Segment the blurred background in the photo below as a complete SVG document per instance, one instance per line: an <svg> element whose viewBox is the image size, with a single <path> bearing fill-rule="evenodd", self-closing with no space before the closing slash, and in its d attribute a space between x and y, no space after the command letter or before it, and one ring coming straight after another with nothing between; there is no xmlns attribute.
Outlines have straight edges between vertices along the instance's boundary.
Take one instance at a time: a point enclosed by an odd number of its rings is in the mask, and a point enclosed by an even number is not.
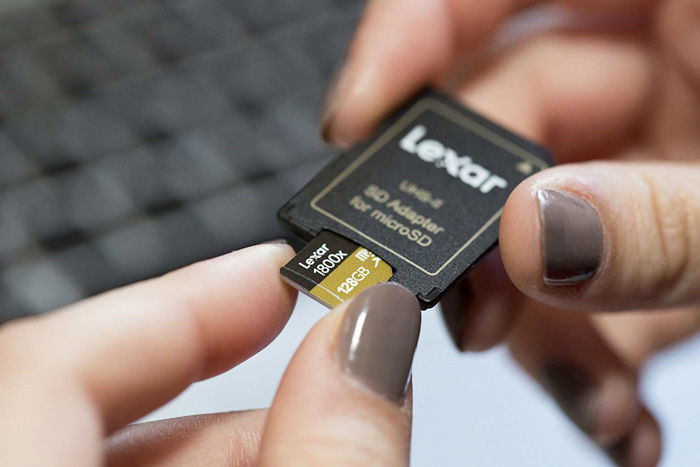
<svg viewBox="0 0 700 467"><path fill-rule="evenodd" d="M0 307L3 319L39 312L209 256L282 235L274 215L279 206L317 170L329 154L318 139L317 112L328 78L340 62L362 5L355 0L0 0L0 265Z"/></svg>
<svg viewBox="0 0 700 467"><path fill-rule="evenodd" d="M274 219L277 208L318 170L332 153L318 140L318 109L328 80L341 61L362 7L362 0L0 0L0 321L40 313L111 288L156 275L197 260L284 235ZM557 411L549 400L513 366L502 348L483 355L459 355L452 348L436 312L427 312L415 369L414 465L541 466L595 466L608 464ZM148 419L268 405L285 366L306 331L325 310L304 298L280 339L251 361L221 377L197 385ZM700 426L692 416L700 412L697 390L700 341L696 340L657 359L644 382L645 395L665 426L667 444L664 466L697 466L694 450L700 440Z"/></svg>

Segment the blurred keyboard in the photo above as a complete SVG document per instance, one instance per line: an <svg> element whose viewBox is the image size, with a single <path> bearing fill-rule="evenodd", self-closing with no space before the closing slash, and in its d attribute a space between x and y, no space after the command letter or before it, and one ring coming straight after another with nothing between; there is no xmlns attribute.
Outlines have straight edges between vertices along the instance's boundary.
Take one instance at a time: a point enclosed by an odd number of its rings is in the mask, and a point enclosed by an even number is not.
<svg viewBox="0 0 700 467"><path fill-rule="evenodd" d="M317 115L326 82L340 63L361 8L361 0L0 0L0 321L45 311L120 285L156 275L191 262L282 235L275 220L276 209L320 167L329 154L318 139Z"/></svg>

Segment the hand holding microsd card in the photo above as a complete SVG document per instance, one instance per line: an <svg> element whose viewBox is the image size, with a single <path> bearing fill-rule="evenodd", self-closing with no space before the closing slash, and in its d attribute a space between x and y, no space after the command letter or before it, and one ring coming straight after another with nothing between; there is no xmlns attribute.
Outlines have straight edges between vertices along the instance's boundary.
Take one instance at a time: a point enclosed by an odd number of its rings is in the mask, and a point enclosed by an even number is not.
<svg viewBox="0 0 700 467"><path fill-rule="evenodd" d="M385 123L370 140L333 160L278 212L283 225L310 243L280 272L285 280L323 304L333 307L350 299L372 285L389 281L397 282L414 293L424 309L434 306L448 289L497 244L499 222L506 200L515 187L527 177L552 165L552 158L545 149L516 135L437 92L426 91L414 99Z"/></svg>

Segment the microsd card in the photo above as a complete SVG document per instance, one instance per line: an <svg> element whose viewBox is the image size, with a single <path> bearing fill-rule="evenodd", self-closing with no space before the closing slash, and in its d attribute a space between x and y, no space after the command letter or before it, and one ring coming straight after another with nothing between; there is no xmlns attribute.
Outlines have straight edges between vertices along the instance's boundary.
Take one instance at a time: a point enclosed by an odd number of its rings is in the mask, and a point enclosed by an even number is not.
<svg viewBox="0 0 700 467"><path fill-rule="evenodd" d="M316 237L291 261L281 271L283 278L292 285L328 307L334 307L357 295L367 288L380 283L389 281L393 275L393 269L375 254L351 241L330 232L325 231Z"/></svg>
<svg viewBox="0 0 700 467"><path fill-rule="evenodd" d="M435 305L445 292L497 244L499 223L505 202L515 187L529 176L550 166L553 160L545 149L520 137L447 97L434 91L425 91L388 119L371 139L333 160L279 211L278 216L284 226L303 239L310 241L310 250L319 249L317 235L322 234L328 247L330 233L351 244L346 248L365 248L394 270L389 280L399 283L414 293L424 309ZM297 268L291 263L282 271L286 278L297 283L300 289L309 291L323 283L317 276L307 281L291 275Z"/></svg>

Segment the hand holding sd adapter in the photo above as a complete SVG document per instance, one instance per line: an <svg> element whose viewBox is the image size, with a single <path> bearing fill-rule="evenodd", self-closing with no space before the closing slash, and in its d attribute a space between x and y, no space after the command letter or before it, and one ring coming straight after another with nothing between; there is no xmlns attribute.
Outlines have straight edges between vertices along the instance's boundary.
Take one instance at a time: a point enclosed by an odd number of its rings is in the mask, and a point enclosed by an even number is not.
<svg viewBox="0 0 700 467"><path fill-rule="evenodd" d="M486 2L470 0L378 0L370 2L346 63L327 101L324 134L329 142L346 147L367 136L389 111L427 84L441 84L477 110L516 131L549 147L562 166L542 172L523 183L510 197L500 226L500 256L492 255L473 272L460 289L443 303L444 314L459 347L464 350L484 350L506 339L516 360L553 395L566 414L621 465L648 466L657 463L661 444L658 426L638 396L637 373L653 353L696 332L700 326L700 173L697 161L700 142L700 70L697 60L700 0L560 1L558 11L572 27L539 33L497 52L484 46L494 31L534 2L515 0ZM580 311L617 311L644 310L631 313L587 314Z"/></svg>

